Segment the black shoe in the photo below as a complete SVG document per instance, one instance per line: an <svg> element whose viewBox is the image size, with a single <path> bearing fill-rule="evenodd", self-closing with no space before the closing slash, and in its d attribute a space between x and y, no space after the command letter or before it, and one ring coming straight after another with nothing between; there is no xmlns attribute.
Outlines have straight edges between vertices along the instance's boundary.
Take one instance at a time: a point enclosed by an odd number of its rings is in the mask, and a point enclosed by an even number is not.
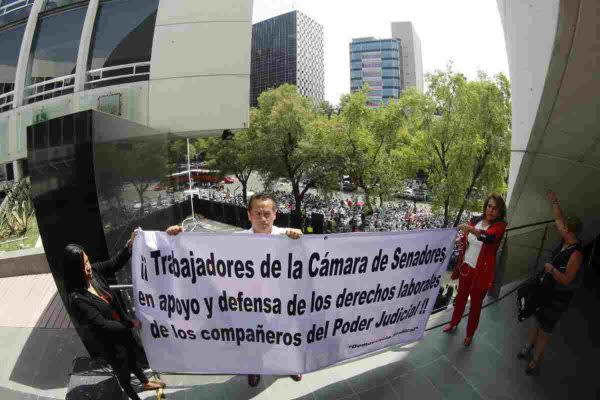
<svg viewBox="0 0 600 400"><path fill-rule="evenodd" d="M254 387L258 386L260 382L260 375L248 375L248 382L249 386Z"/></svg>
<svg viewBox="0 0 600 400"><path fill-rule="evenodd" d="M533 359L531 359L525 371L526 375L535 375L535 376L539 375L540 369L540 361Z"/></svg>
<svg viewBox="0 0 600 400"><path fill-rule="evenodd" d="M527 344L517 353L517 358L523 360L528 360L528 361L532 358L532 354L534 346L532 345Z"/></svg>

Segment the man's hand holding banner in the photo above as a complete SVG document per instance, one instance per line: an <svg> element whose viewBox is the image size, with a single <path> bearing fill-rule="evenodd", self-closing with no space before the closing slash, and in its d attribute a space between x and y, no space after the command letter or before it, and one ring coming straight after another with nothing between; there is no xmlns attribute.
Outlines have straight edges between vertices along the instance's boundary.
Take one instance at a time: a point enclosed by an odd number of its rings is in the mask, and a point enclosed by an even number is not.
<svg viewBox="0 0 600 400"><path fill-rule="evenodd" d="M137 318L142 321L142 339L152 370L166 372L288 375L310 372L344 360L397 344L412 342L421 338L441 284L441 273L446 270L456 233L455 228L426 231L321 235L310 235L294 241L280 236L201 233L183 233L174 237L162 232L140 232L133 247L133 293Z"/></svg>

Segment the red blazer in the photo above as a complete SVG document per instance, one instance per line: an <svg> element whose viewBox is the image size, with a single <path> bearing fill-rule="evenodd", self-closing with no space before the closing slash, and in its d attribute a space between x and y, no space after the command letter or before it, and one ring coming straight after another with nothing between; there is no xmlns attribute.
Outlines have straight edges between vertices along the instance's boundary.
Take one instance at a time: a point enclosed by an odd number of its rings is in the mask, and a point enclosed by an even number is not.
<svg viewBox="0 0 600 400"><path fill-rule="evenodd" d="M504 235L507 224L503 221L499 221L492 224L485 230L483 244L479 255L477 261L473 283L474 287L484 290L488 290L492 287L494 279L496 266L496 254ZM458 261L457 266L462 266L466 249L468 244L467 239L467 235L463 235L461 250ZM475 226L479 220L469 221L469 226Z"/></svg>

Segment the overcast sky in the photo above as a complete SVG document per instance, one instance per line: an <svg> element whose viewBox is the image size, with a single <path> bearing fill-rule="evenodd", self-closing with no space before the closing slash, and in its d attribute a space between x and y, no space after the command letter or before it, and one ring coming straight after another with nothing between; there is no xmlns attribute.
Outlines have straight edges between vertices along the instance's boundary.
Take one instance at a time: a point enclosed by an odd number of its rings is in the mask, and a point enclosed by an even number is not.
<svg viewBox="0 0 600 400"><path fill-rule="evenodd" d="M449 60L453 60L455 70L462 72L469 78L475 79L478 69L491 75L502 72L509 76L504 36L496 0L254 0L253 23L296 9L304 13L324 26L325 46L325 98L334 104L338 103L341 95L350 92L348 43L354 38L369 36L380 38L391 38L391 21L412 21L417 33L421 40L424 73L444 68Z"/></svg>

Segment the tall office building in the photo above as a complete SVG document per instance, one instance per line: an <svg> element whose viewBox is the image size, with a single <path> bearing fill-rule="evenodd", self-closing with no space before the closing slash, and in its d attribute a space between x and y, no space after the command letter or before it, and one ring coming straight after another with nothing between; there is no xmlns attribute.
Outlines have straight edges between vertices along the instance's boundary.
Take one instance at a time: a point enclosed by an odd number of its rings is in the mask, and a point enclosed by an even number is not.
<svg viewBox="0 0 600 400"><path fill-rule="evenodd" d="M421 44L420 40L413 26L412 22L406 21L404 22L394 22L391 24L392 32L392 38L399 40L401 45L402 59L402 86L406 88L414 85L419 91L424 92L424 87Z"/></svg>
<svg viewBox="0 0 600 400"><path fill-rule="evenodd" d="M385 39L379 40L371 37L353 39L350 45L351 91L356 91L362 88L365 83L369 85L370 90L366 104L371 107L377 107L391 98L398 98L403 88L402 82L401 45L399 41L394 39Z"/></svg>
<svg viewBox="0 0 600 400"><path fill-rule="evenodd" d="M257 99L262 92L268 89L277 87L285 83L296 85L300 94L320 101L324 99L324 52L323 27L315 21L299 11L293 11L263 21L253 25L252 32L250 105L255 108L258 104Z"/></svg>

